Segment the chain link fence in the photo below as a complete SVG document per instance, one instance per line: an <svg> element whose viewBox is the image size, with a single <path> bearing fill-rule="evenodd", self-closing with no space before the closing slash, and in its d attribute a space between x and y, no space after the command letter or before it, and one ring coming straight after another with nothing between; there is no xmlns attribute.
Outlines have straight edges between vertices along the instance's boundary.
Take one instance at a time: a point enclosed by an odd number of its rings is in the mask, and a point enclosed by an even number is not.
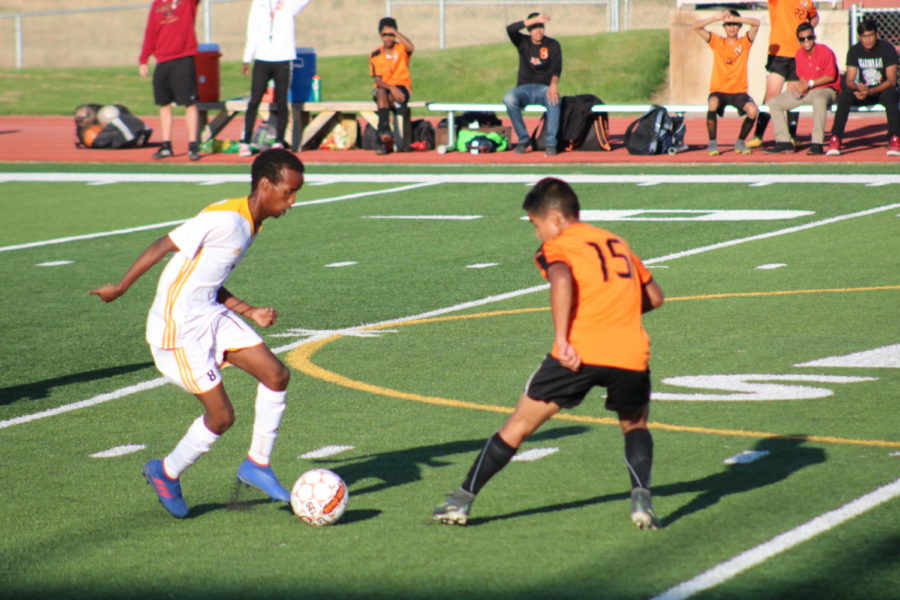
<svg viewBox="0 0 900 600"><path fill-rule="evenodd" d="M858 43L858 37L856 29L858 24L865 18L870 18L876 21L878 25L879 37L891 43L900 50L900 7L896 8L866 8L855 4L851 6L850 33L851 45Z"/></svg>

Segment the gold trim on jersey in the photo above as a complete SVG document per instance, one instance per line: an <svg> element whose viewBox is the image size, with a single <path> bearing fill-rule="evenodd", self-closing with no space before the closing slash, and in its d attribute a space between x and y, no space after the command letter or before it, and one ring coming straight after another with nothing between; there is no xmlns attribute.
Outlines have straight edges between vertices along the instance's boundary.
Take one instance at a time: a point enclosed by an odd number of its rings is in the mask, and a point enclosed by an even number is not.
<svg viewBox="0 0 900 600"><path fill-rule="evenodd" d="M179 372L181 380L189 392L194 394L198 394L202 393L194 378L190 363L183 348L173 348L172 350Z"/></svg>
<svg viewBox="0 0 900 600"><path fill-rule="evenodd" d="M260 231L256 229L249 206L249 196L227 199L210 205L204 208L201 212L231 211L237 213L246 219L250 226L254 236Z"/></svg>
<svg viewBox="0 0 900 600"><path fill-rule="evenodd" d="M202 247L193 258L185 261L180 270L176 278L169 287L164 310L165 325L162 338L163 349L171 349L175 348L177 336L176 323L172 316L176 300L181 293L186 283L195 270L199 263L204 249Z"/></svg>

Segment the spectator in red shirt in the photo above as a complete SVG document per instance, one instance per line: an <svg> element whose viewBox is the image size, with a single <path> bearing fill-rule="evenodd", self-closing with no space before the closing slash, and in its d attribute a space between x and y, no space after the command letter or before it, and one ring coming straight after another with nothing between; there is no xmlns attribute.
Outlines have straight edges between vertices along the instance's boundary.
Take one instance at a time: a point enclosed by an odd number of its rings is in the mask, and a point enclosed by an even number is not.
<svg viewBox="0 0 900 600"><path fill-rule="evenodd" d="M155 57L157 63L153 75L153 87L155 103L160 107L162 146L152 155L154 159L173 157L171 140L173 117L172 103L176 103L185 106L185 117L189 142L188 157L192 160L199 160L199 116L196 104L198 96L194 57L198 52L195 30L195 19L199 0L153 0L148 17L139 62L139 72L142 77L148 76L148 60L151 55Z"/></svg>
<svg viewBox="0 0 900 600"><path fill-rule="evenodd" d="M800 46L795 55L795 64L797 81L789 81L785 92L773 98L769 103L769 110L774 124L776 144L765 151L775 153L792 153L796 150L791 142L787 111L802 105L813 105L813 126L810 147L806 154L815 155L824 155L824 135L828 110L836 101L840 87L838 67L835 54L828 46L816 43L816 35L813 27L808 21L798 25L796 33Z"/></svg>

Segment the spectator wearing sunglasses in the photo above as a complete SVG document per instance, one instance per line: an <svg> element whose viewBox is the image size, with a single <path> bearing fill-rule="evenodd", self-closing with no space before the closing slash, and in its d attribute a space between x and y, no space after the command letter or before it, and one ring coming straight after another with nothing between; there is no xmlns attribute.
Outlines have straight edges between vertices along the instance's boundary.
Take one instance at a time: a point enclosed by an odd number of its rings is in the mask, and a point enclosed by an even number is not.
<svg viewBox="0 0 900 600"><path fill-rule="evenodd" d="M795 153L795 147L791 140L791 133L789 129L787 111L802 105L813 105L813 124L810 147L806 154L813 155L824 155L824 137L828 110L837 98L840 87L838 67L834 52L827 46L816 42L815 30L809 22L798 25L796 35L800 45L795 56L797 81L788 82L786 91L772 99L768 105L775 132L775 145L765 151L775 153Z"/></svg>

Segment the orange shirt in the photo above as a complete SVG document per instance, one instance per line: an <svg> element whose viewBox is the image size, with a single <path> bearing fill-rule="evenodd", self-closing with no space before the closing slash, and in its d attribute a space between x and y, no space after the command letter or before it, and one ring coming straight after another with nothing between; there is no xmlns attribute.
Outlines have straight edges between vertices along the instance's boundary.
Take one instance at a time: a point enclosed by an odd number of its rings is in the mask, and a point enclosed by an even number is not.
<svg viewBox="0 0 900 600"><path fill-rule="evenodd" d="M817 11L812 0L768 0L768 5L770 28L768 54L789 58L794 58L796 53L801 47L797 37L796 31L799 24L810 20L817 15Z"/></svg>
<svg viewBox="0 0 900 600"><path fill-rule="evenodd" d="M412 89L411 78L409 70L409 55L403 43L395 43L393 47L389 52L382 46L371 53L370 58L370 73L372 77L380 76L383 82L395 86L405 86L411 93Z"/></svg>
<svg viewBox="0 0 900 600"><path fill-rule="evenodd" d="M714 54L710 87L710 92L717 92L729 94L748 93L748 70L747 66L752 42L745 33L732 44L728 39L712 32L708 43Z"/></svg>
<svg viewBox="0 0 900 600"><path fill-rule="evenodd" d="M559 236L542 244L534 259L545 279L550 264L561 262L569 267L575 282L576 295L574 299L568 338L584 363L642 371L648 369L649 353L649 337L642 325L642 286L652 280L651 274L633 252L627 242L610 232L582 222L575 222L566 228ZM556 345L551 353L558 358Z"/></svg>

